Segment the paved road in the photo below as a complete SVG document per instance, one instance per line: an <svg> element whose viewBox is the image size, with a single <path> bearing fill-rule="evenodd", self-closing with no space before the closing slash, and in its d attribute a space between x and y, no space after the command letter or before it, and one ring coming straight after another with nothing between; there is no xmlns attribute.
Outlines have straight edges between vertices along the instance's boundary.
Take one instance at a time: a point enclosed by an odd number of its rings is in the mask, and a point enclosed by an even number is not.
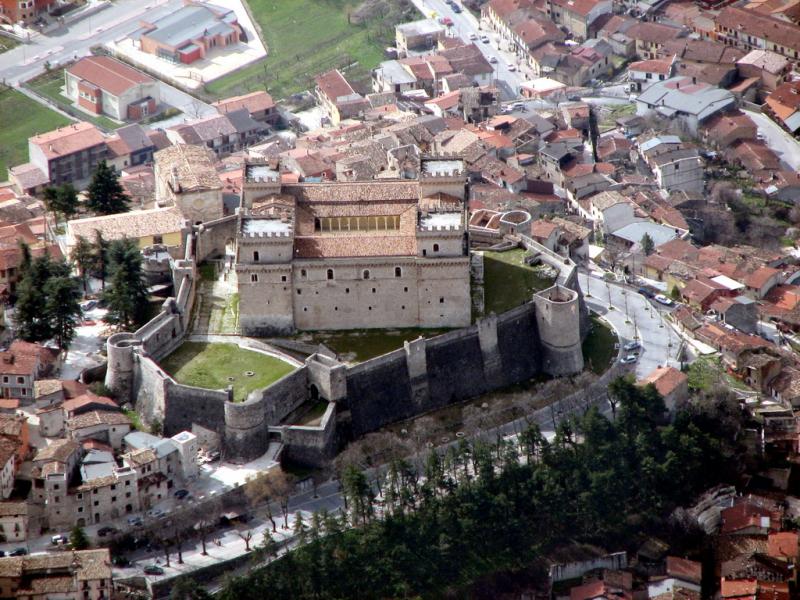
<svg viewBox="0 0 800 600"><path fill-rule="evenodd" d="M767 116L761 113L748 110L743 111L756 123L759 133L764 136L767 145L780 156L782 160L794 170L800 170L800 143Z"/></svg>
<svg viewBox="0 0 800 600"><path fill-rule="evenodd" d="M678 355L681 339L663 317L664 310L641 295L630 289L617 284L606 282L598 277L580 273L579 280L589 308L609 321L620 335L622 344L635 340L640 342L642 346L635 370L637 378L643 378L659 366L679 366ZM608 309L613 305L613 310Z"/></svg>
<svg viewBox="0 0 800 600"><path fill-rule="evenodd" d="M415 5L426 17L430 17L431 13L436 13L436 18L449 17L453 22L453 31L465 41L469 41L471 33L477 36L488 35L492 43L486 44L476 40L476 45L480 47L487 59L495 58L497 62L493 65L495 69L495 78L498 85L501 89L506 100L517 99L520 85L527 78L517 71L513 72L509 70L508 64L518 65L516 59L511 53L499 50L497 42L497 36L486 27L482 28L478 19L465 8L459 13L455 13L444 0L412 0Z"/></svg>
<svg viewBox="0 0 800 600"><path fill-rule="evenodd" d="M10 85L17 85L43 72L45 63L52 65L63 64L80 57L89 55L91 47L124 37L139 28L139 21L144 18L155 20L174 11L183 5L183 0L153 0L147 3L140 0L116 0L108 8L52 31L46 35L38 34L32 36L30 44L22 44L7 52L0 54L0 79ZM163 102L180 109L192 118L216 113L214 109L179 90L161 82L161 94Z"/></svg>

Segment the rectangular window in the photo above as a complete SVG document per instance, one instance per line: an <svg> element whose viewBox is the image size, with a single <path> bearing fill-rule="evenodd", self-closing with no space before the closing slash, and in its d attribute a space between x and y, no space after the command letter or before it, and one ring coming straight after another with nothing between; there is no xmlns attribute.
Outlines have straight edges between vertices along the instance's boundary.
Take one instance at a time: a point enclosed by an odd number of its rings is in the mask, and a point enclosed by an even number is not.
<svg viewBox="0 0 800 600"><path fill-rule="evenodd" d="M258 282L258 275L254 273L250 275L250 278L251 282L256 283L254 282Z"/></svg>

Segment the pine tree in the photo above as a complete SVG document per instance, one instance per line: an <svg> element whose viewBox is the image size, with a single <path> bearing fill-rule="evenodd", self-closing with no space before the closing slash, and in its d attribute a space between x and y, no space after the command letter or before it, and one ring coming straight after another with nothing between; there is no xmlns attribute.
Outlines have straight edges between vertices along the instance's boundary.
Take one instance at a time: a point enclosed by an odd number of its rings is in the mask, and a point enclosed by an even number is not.
<svg viewBox="0 0 800 600"><path fill-rule="evenodd" d="M95 251L93 245L84 236L79 236L77 241L72 250L70 257L78 274L83 289L84 295L87 291L87 282L91 271L96 262Z"/></svg>
<svg viewBox="0 0 800 600"><path fill-rule="evenodd" d="M105 161L101 161L96 170L88 187L87 207L98 215L106 215L127 212L129 208L128 204L130 200L119 182L115 169L107 165Z"/></svg>
<svg viewBox="0 0 800 600"><path fill-rule="evenodd" d="M43 193L44 201L48 210L53 213L55 221L57 221L60 214L64 219L68 219L77 213L78 199L77 191L71 183L66 183L59 186L46 188Z"/></svg>
<svg viewBox="0 0 800 600"><path fill-rule="evenodd" d="M22 276L17 286L17 300L15 306L15 319L20 337L27 341L42 341L51 338L53 332L47 310L47 298L43 291L53 274L53 263L49 255L45 254L30 261L28 267L22 272Z"/></svg>
<svg viewBox="0 0 800 600"><path fill-rule="evenodd" d="M78 281L70 276L50 277L44 288L44 294L46 298L46 311L53 337L55 337L58 347L63 350L67 349L74 338L76 325L82 313L79 302L81 297Z"/></svg>
<svg viewBox="0 0 800 600"><path fill-rule="evenodd" d="M92 268L101 281L101 290L105 291L105 285L108 274L108 260L109 242L104 239L100 231L96 228L95 232L94 251L94 262Z"/></svg>
<svg viewBox="0 0 800 600"><path fill-rule="evenodd" d="M646 232L642 237L640 243L643 252L647 257L654 251L655 245L653 240L651 236Z"/></svg>
<svg viewBox="0 0 800 600"><path fill-rule="evenodd" d="M74 550L82 550L87 549L90 545L89 540L83 528L76 526L72 529L70 536L70 541L71 545Z"/></svg>
<svg viewBox="0 0 800 600"><path fill-rule="evenodd" d="M108 306L108 311L105 320L124 329L129 329L141 325L145 321L147 313L147 290L142 269L142 258L136 243L131 240L125 239L115 241L110 244L108 255L109 261L110 289L105 290L103 294Z"/></svg>

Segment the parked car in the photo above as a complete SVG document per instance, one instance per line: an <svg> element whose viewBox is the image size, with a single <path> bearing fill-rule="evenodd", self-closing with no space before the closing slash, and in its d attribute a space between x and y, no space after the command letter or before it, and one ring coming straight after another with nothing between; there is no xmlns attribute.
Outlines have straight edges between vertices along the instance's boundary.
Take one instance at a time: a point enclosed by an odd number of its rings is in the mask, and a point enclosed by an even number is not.
<svg viewBox="0 0 800 600"><path fill-rule="evenodd" d="M622 358L620 362L623 364L629 364L634 363L638 360L638 356L637 355L629 354Z"/></svg>
<svg viewBox="0 0 800 600"><path fill-rule="evenodd" d="M461 13L463 9L459 6L455 4L453 4L452 7L453 12L457 14Z"/></svg>
<svg viewBox="0 0 800 600"><path fill-rule="evenodd" d="M81 304L81 309L85 312L90 311L97 307L99 303L97 300L89 300Z"/></svg>
<svg viewBox="0 0 800 600"><path fill-rule="evenodd" d="M448 17L441 17L439 20L440 23L446 26L452 26L453 24L453 20Z"/></svg>
<svg viewBox="0 0 800 600"><path fill-rule="evenodd" d="M645 287L641 287L637 290L639 294L643 295L648 298L653 298L654 294L651 290Z"/></svg>
<svg viewBox="0 0 800 600"><path fill-rule="evenodd" d="M67 544L69 540L67 535L62 534L58 534L51 537L51 545L62 545Z"/></svg>
<svg viewBox="0 0 800 600"><path fill-rule="evenodd" d="M472 42L473 41L478 39L478 35L473 32L469 34L469 38Z"/></svg>
<svg viewBox="0 0 800 600"><path fill-rule="evenodd" d="M499 60L495 57L493 56L489 58L489 62L492 64L496 64L498 61Z"/></svg>
<svg viewBox="0 0 800 600"><path fill-rule="evenodd" d="M482 43L487 44L491 41L490 40L488 36L484 35L480 38Z"/></svg>
<svg viewBox="0 0 800 600"><path fill-rule="evenodd" d="M185 489L178 489L174 494L175 498L179 499L183 499L189 496L189 491Z"/></svg>
<svg viewBox="0 0 800 600"><path fill-rule="evenodd" d="M23 547L19 547L8 553L10 554L7 555L14 557L27 555L28 553L27 549Z"/></svg>
<svg viewBox="0 0 800 600"><path fill-rule="evenodd" d="M149 517L153 518L157 518L162 516L165 514L163 510L156 508L150 510L146 513Z"/></svg>
<svg viewBox="0 0 800 600"><path fill-rule="evenodd" d="M128 520L128 524L135 527L139 527L143 525L143 522L141 517L135 516L133 517L129 517Z"/></svg>
<svg viewBox="0 0 800 600"><path fill-rule="evenodd" d="M637 341L633 341L626 343L623 347L624 350L628 352L639 349L642 345Z"/></svg>
<svg viewBox="0 0 800 600"><path fill-rule="evenodd" d="M517 69L515 65L510 63L507 63L507 68L509 71L510 72L515 72Z"/></svg>
<svg viewBox="0 0 800 600"><path fill-rule="evenodd" d="M143 568L143 572L148 575L164 575L164 569L156 565L147 565Z"/></svg>
<svg viewBox="0 0 800 600"><path fill-rule="evenodd" d="M112 557L111 561L114 566L121 567L125 567L131 565L130 560L123 556L117 555Z"/></svg>
<svg viewBox="0 0 800 600"><path fill-rule="evenodd" d="M673 300L662 294L657 294L654 298L656 302L666 306L670 306L673 305Z"/></svg>
<svg viewBox="0 0 800 600"><path fill-rule="evenodd" d="M117 533L119 530L114 527L109 526L105 526L98 529L98 537L103 537Z"/></svg>

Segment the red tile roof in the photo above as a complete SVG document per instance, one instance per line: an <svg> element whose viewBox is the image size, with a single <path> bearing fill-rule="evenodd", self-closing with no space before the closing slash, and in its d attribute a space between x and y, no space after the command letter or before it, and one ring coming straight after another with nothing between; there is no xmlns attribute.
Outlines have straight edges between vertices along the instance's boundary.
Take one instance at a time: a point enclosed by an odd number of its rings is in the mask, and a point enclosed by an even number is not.
<svg viewBox="0 0 800 600"><path fill-rule="evenodd" d="M0 352L0 373L4 374L19 375L35 375L36 371L37 365L48 365L54 363L57 357L57 352L48 348L32 343L19 340L14 340L7 351Z"/></svg>
<svg viewBox="0 0 800 600"><path fill-rule="evenodd" d="M52 131L29 138L29 143L39 146L46 159L52 159L82 151L105 143L105 137L95 125L87 122L78 122Z"/></svg>
<svg viewBox="0 0 800 600"><path fill-rule="evenodd" d="M244 108L248 110L251 114L257 112L266 111L274 107L275 103L271 95L264 91L251 92L253 93L223 99L213 103L212 106L216 107L220 113L232 112Z"/></svg>
<svg viewBox="0 0 800 600"><path fill-rule="evenodd" d="M747 287L758 290L762 288L775 276L780 274L780 271L774 268L764 266L759 268L748 276L744 282Z"/></svg>
<svg viewBox="0 0 800 600"><path fill-rule="evenodd" d="M596 7L600 0L552 0L552 4L559 6L563 9L586 18L592 10Z"/></svg>
<svg viewBox="0 0 800 600"><path fill-rule="evenodd" d="M113 58L106 56L89 56L81 59L68 68L67 72L86 81L115 96L120 96L136 85L148 83L154 83L154 79L127 65Z"/></svg>
<svg viewBox="0 0 800 600"><path fill-rule="evenodd" d="M735 580L733 581L722 578L721 585L721 596L724 598L732 598L755 597L757 589L757 580Z"/></svg>
<svg viewBox="0 0 800 600"><path fill-rule="evenodd" d="M316 77L315 81L321 92L329 98L331 102L336 103L339 98L355 94L355 91L340 72L336 68Z"/></svg>
<svg viewBox="0 0 800 600"><path fill-rule="evenodd" d="M666 397L675 391L682 385L689 381L686 374L673 367L659 367L643 379L639 381L639 385L647 385L652 383L662 397ZM696 568L698 573L698 584L699 580L700 564L690 561L673 557L668 557L667 562L667 573L675 577L679 577L674 573L670 573L670 560L673 560L673 569L677 572ZM689 581L695 581L692 579L686 579Z"/></svg>
<svg viewBox="0 0 800 600"><path fill-rule="evenodd" d="M769 509L747 501L745 501L723 510L721 513L722 522L721 533L734 533L750 527L755 527L761 529L775 528L780 522L780 514L775 513Z"/></svg>
<svg viewBox="0 0 800 600"><path fill-rule="evenodd" d="M718 27L740 32L745 35L764 39L790 49L800 51L800 29L796 24L760 14L753 11L731 6L727 6L720 11L716 18L716 23Z"/></svg>
<svg viewBox="0 0 800 600"><path fill-rule="evenodd" d="M794 561L798 555L798 547L800 543L800 536L797 532L791 531L768 534L767 554L772 557L783 559L790 559Z"/></svg>

